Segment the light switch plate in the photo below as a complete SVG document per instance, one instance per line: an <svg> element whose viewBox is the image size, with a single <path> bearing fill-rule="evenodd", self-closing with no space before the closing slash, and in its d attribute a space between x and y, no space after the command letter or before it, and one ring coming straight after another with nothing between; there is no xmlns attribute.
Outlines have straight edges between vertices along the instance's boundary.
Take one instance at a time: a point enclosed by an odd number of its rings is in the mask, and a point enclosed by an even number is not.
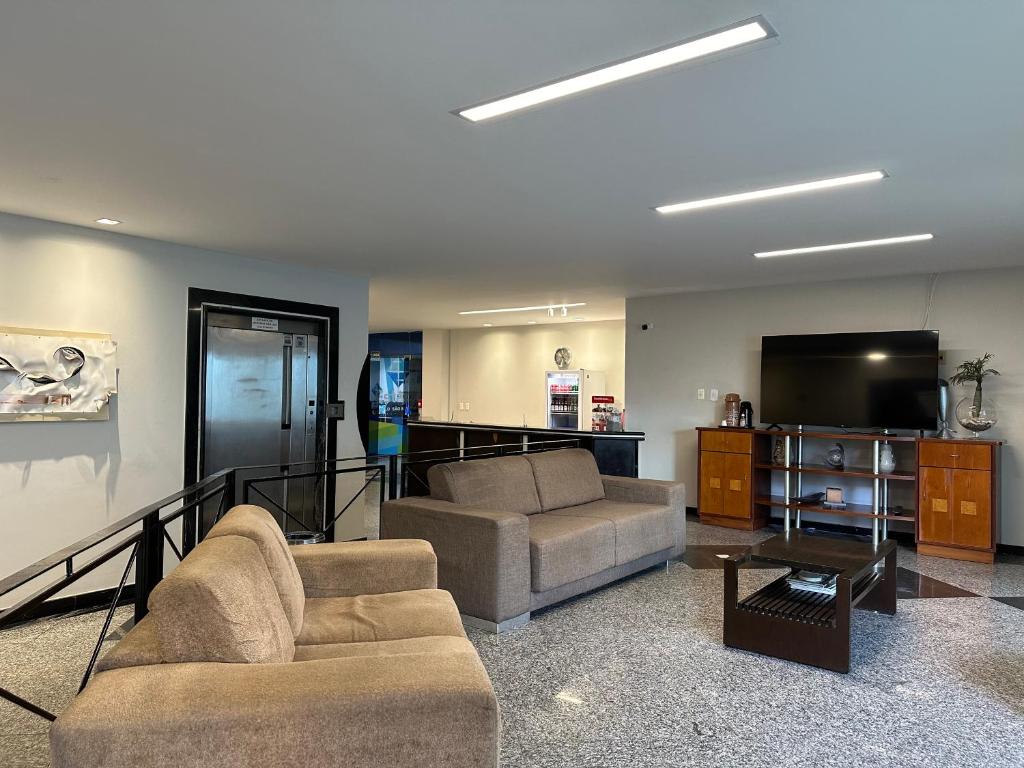
<svg viewBox="0 0 1024 768"><path fill-rule="evenodd" d="M718 400L719 393L718 389L712 388L710 391L710 400L714 402Z"/></svg>
<svg viewBox="0 0 1024 768"><path fill-rule="evenodd" d="M698 388L697 391L697 399L700 400L705 400L705 389L703 388Z"/></svg>

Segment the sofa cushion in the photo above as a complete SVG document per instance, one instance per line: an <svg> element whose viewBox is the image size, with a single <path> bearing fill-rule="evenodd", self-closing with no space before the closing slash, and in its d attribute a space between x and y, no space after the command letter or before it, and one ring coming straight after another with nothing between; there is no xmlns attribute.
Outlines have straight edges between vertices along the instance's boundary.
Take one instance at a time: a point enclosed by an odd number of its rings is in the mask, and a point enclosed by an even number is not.
<svg viewBox="0 0 1024 768"><path fill-rule="evenodd" d="M295 643L300 646L316 644L358 643L436 636L466 637L458 610L450 594L444 590L429 589L352 597L311 598L306 603L304 626Z"/></svg>
<svg viewBox="0 0 1024 768"><path fill-rule="evenodd" d="M97 672L126 667L143 666L162 663L163 659L156 623L151 615L147 615L140 621L98 661L95 670Z"/></svg>
<svg viewBox="0 0 1024 768"><path fill-rule="evenodd" d="M463 637L449 636L429 636L413 638L368 642L334 643L296 646L295 662L329 658L343 658L377 656L387 656L424 653L443 654L462 652L475 652L475 648L469 640Z"/></svg>
<svg viewBox="0 0 1024 768"><path fill-rule="evenodd" d="M298 634L302 627L305 596L301 579L280 526L267 510L253 505L240 505L233 508L211 528L206 538L228 535L243 536L252 540L258 547L273 580L293 634Z"/></svg>
<svg viewBox="0 0 1024 768"><path fill-rule="evenodd" d="M675 522L676 511L667 506L648 504L620 502L605 499L548 513L555 516L571 516L610 521L615 527L615 565L623 565L646 555L675 547Z"/></svg>
<svg viewBox="0 0 1024 768"><path fill-rule="evenodd" d="M268 663L290 662L294 654L294 639L271 576L256 544L250 538L238 536L220 536L203 541L167 576L152 591L148 605L156 627L163 662L189 662L194 661Z"/></svg>
<svg viewBox="0 0 1024 768"><path fill-rule="evenodd" d="M604 487L593 455L585 449L565 449L527 454L526 459L532 465L541 507L545 511L575 506L605 498Z"/></svg>
<svg viewBox="0 0 1024 768"><path fill-rule="evenodd" d="M534 514L542 511L531 464L521 455L433 465L428 471L428 481L432 497L461 505L474 506L491 510L524 514Z"/></svg>
<svg viewBox="0 0 1024 768"><path fill-rule="evenodd" d="M563 515L540 514L529 516L529 543L531 566L531 588L533 592L542 592L586 577L615 565L615 527L611 522L601 519Z"/></svg>

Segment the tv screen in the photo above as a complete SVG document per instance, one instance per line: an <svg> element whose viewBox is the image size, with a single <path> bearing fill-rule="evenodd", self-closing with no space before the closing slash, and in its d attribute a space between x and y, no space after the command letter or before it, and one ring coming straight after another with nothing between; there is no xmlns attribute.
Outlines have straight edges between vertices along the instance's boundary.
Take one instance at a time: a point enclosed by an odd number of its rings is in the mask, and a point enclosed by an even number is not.
<svg viewBox="0 0 1024 768"><path fill-rule="evenodd" d="M883 332L773 336L762 337L761 370L761 421L771 424L829 426L852 428L935 429L937 423L938 331L895 331Z"/></svg>

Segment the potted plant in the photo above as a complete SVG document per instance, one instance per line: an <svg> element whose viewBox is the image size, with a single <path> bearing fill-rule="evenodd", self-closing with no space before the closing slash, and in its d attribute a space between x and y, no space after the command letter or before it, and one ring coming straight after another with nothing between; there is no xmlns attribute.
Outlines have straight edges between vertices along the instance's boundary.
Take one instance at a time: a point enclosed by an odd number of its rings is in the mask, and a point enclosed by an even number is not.
<svg viewBox="0 0 1024 768"><path fill-rule="evenodd" d="M971 382L975 382L975 390L972 398L965 397L957 404L956 417L961 426L973 432L975 437L981 432L989 429L996 424L997 418L995 410L990 403L985 403L983 397L983 380L989 376L999 376L1000 372L988 366L995 356L988 352L981 357L963 362L957 366L955 373L950 378L950 382L956 385L965 385Z"/></svg>

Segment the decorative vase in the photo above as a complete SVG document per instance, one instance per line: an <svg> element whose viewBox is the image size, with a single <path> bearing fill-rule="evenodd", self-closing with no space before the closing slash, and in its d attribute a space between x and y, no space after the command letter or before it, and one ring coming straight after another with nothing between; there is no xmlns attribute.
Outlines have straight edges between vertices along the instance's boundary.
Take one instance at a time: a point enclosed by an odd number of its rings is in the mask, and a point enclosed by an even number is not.
<svg viewBox="0 0 1024 768"><path fill-rule="evenodd" d="M984 399L982 387L979 381L972 396L963 398L956 406L955 415L958 423L965 429L969 430L975 438L979 437L979 433L986 431L994 426L998 420L998 416L995 406L991 402Z"/></svg>
<svg viewBox="0 0 1024 768"><path fill-rule="evenodd" d="M836 443L827 453L825 457L826 463L830 466L836 469L843 469L845 465L845 451L843 447L840 443Z"/></svg>
<svg viewBox="0 0 1024 768"><path fill-rule="evenodd" d="M879 471L885 474L889 474L893 472L895 468L895 460L892 446L888 444L883 444L880 449L879 464Z"/></svg>
<svg viewBox="0 0 1024 768"><path fill-rule="evenodd" d="M785 440L782 438L776 438L774 442L772 457L772 461L774 465L779 466L785 465L786 454L785 453Z"/></svg>
<svg viewBox="0 0 1024 768"><path fill-rule="evenodd" d="M735 393L729 393L724 396L725 406L725 420L728 427L740 427L740 395Z"/></svg>

